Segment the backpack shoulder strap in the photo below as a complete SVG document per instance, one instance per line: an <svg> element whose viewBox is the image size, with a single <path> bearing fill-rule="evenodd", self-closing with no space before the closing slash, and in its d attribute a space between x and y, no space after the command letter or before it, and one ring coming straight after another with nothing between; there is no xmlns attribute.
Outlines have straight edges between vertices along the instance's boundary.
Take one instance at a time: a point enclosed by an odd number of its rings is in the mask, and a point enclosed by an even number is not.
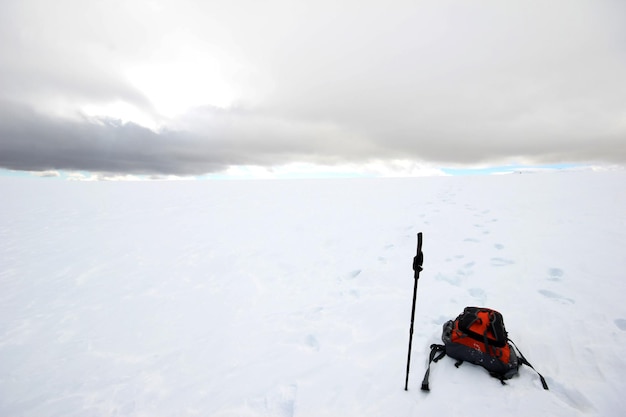
<svg viewBox="0 0 626 417"><path fill-rule="evenodd" d="M518 354L521 363L527 365L537 373L539 377L543 387L545 390L549 390L547 383L545 379L528 361L523 355L517 346L513 341L509 339L509 341L515 348Z"/></svg>
<svg viewBox="0 0 626 417"><path fill-rule="evenodd" d="M437 362L446 355L445 346L438 344L432 344L430 347L431 349L428 366L422 383L421 390L425 391L429 391L429 384L428 379L429 381L430 366L432 362Z"/></svg>

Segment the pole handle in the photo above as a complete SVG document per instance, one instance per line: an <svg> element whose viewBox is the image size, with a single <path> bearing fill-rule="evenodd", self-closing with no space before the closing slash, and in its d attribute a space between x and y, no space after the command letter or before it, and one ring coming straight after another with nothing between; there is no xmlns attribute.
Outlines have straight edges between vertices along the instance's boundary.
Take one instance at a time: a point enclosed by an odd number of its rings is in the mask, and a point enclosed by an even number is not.
<svg viewBox="0 0 626 417"><path fill-rule="evenodd" d="M422 240L422 232L419 232L417 235L418 240L417 247L416 255L413 260L413 269L415 272L414 277L415 279L419 279L419 274L423 269L422 267L423 263Z"/></svg>

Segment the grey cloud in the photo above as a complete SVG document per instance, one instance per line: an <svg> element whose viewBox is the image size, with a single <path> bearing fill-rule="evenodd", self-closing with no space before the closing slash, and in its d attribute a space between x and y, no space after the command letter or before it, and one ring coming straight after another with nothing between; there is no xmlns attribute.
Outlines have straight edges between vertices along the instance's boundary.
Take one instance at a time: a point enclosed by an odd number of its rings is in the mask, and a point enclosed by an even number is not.
<svg viewBox="0 0 626 417"><path fill-rule="evenodd" d="M131 123L123 124L117 121L107 120L73 120L48 118L23 108L9 108L6 104L2 109L3 116L0 122L0 165L10 169L21 170L45 170L58 169L134 173L146 174L153 173L175 173L180 174L216 171L225 167L219 161L219 156L214 156L203 148L199 149L192 139L184 135L172 133L157 134L150 130Z"/></svg>
<svg viewBox="0 0 626 417"><path fill-rule="evenodd" d="M225 170L228 166L249 164L268 166L287 163L294 160L327 164L364 161L376 159L407 159L430 160L453 164L473 163L503 159L512 154L542 162L578 161L601 160L623 162L626 154L623 137L618 135L597 137L590 143L585 135L561 137L563 143L552 140L546 145L538 135L532 141L517 133L514 141L498 137L498 133L480 130L443 132L439 129L416 134L421 128L409 128L404 132L399 131L385 140L379 140L330 125L297 123L270 119L245 113L239 114L209 109L198 113L185 130L164 130L155 132L137 125L108 120L75 120L51 119L23 109L9 109L5 104L0 121L0 165L14 170L45 170L60 169L118 173L194 175Z"/></svg>
<svg viewBox="0 0 626 417"><path fill-rule="evenodd" d="M202 110L188 123L194 130L163 130L156 132L132 123L122 123L116 120L90 119L73 120L46 117L23 106L4 103L0 108L0 166L17 170L48 170L57 169L146 174L170 174L189 175L220 171L232 165L255 164L268 166L278 163L286 163L296 159L333 162L338 148L335 142L340 136L339 150L350 153L350 145L344 134L329 126L301 126L251 115L212 109ZM354 145L357 154L359 145Z"/></svg>

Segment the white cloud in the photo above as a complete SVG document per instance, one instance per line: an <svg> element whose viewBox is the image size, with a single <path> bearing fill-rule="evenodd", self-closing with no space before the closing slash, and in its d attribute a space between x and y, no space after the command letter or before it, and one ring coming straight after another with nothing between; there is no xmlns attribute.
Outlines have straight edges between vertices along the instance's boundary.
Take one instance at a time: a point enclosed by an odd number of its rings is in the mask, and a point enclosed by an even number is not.
<svg viewBox="0 0 626 417"><path fill-rule="evenodd" d="M61 173L59 171L55 170L48 170L44 171L35 171L31 173L34 175L40 177L60 177L61 175Z"/></svg>

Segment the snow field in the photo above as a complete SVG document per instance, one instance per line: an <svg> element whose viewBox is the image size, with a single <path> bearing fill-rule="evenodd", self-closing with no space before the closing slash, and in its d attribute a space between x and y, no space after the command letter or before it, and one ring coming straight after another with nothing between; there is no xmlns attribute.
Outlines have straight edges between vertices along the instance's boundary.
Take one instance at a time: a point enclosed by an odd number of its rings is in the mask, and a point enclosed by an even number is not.
<svg viewBox="0 0 626 417"><path fill-rule="evenodd" d="M116 183L79 183L2 179L0 223L0 416L301 416L480 415L498 413L527 416L623 415L625 390L626 308L623 304L626 236L625 173L566 172L482 177L327 180ZM502 311L510 336L552 388L544 392L535 373L526 367L504 387L481 368L465 364L457 370L449 357L432 366L430 394L419 391L431 343L440 343L441 326L468 305L482 305ZM424 270L419 281L409 391L403 391L413 284L412 258L415 254L417 232L424 232Z"/></svg>

